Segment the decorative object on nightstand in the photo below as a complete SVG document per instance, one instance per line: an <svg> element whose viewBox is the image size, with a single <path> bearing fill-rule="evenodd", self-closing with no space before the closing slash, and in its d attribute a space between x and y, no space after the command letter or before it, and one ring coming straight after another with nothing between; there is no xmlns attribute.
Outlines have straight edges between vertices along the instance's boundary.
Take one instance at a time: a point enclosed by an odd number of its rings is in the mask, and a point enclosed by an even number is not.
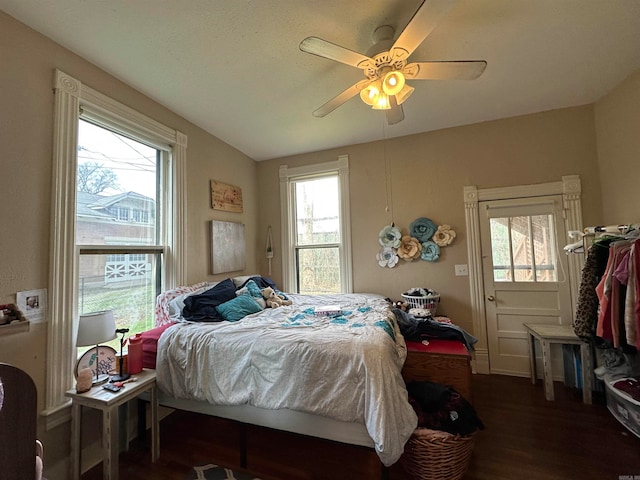
<svg viewBox="0 0 640 480"><path fill-rule="evenodd" d="M91 353L86 366L91 368L95 368L95 374L93 380L93 384L97 384L106 381L109 377L109 372L110 368L105 371L101 368L101 350L114 350L110 347L100 347L100 344L112 340L116 338L116 327L112 310L107 310L80 315L76 345L77 347L95 345L95 352ZM76 367L76 373L86 365L81 365L86 359L86 354L80 358Z"/></svg>
<svg viewBox="0 0 640 480"><path fill-rule="evenodd" d="M141 334L137 334L129 338L128 357L128 373L131 375L136 374L142 371L143 367L143 361L142 338Z"/></svg>
<svg viewBox="0 0 640 480"><path fill-rule="evenodd" d="M90 368L84 368L78 371L76 386L76 391L79 393L83 393L88 391L92 388L93 373Z"/></svg>
<svg viewBox="0 0 640 480"><path fill-rule="evenodd" d="M111 377L110 382L120 382L126 380L130 377L130 373L124 372L123 365L123 348L126 341L125 341L124 337L127 332L129 332L129 328L125 328L121 329L118 329L114 332L122 334L120 341L120 355L118 360L119 366L118 374Z"/></svg>

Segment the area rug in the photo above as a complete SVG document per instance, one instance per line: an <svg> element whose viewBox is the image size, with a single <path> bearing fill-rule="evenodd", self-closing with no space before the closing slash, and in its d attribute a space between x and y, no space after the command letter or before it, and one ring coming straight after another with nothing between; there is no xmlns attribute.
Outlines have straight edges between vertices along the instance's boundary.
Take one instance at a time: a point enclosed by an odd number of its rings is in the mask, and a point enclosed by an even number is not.
<svg viewBox="0 0 640 480"><path fill-rule="evenodd" d="M213 464L209 464L201 466L194 466L193 471L187 478L187 480L261 480L261 479L250 474L239 472L237 472L227 468Z"/></svg>

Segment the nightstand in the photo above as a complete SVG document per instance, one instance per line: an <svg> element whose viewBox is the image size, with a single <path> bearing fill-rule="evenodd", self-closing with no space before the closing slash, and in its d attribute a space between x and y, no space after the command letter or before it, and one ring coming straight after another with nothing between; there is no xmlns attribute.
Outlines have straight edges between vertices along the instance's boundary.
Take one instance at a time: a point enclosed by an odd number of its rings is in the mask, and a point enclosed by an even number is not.
<svg viewBox="0 0 640 480"><path fill-rule="evenodd" d="M448 385L452 387L468 401L472 404L471 379L471 356L462 342L454 340L431 339L427 346L420 342L406 341L407 349L407 357L401 373L406 382L413 381L426 381Z"/></svg>
<svg viewBox="0 0 640 480"><path fill-rule="evenodd" d="M158 399L155 370L145 370L133 376L137 381L127 383L120 391L114 393L104 389L99 385L84 393L77 393L75 389L69 390L64 394L72 400L72 441L71 445L72 463L72 480L79 480L81 475L81 436L82 406L102 410L103 423L102 427L103 465L103 480L118 480L119 431L118 407L145 392L150 391L151 417L151 434L152 440L151 451L152 461L156 461L159 456L159 436Z"/></svg>

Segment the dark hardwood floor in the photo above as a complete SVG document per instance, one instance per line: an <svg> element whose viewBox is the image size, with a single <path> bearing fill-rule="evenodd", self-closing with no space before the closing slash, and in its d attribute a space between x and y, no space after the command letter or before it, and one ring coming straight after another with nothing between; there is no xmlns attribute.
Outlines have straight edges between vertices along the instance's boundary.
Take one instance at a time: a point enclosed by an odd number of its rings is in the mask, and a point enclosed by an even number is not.
<svg viewBox="0 0 640 480"><path fill-rule="evenodd" d="M640 439L629 432L612 417L600 397L593 405L584 405L579 391L556 384L556 401L545 401L542 384L532 385L528 379L493 375L473 375L473 403L487 429L477 433L474 452L465 480L622 480L640 478ZM243 427L236 423L192 413L175 411L161 422L161 456L156 463L151 464L149 451L143 441L133 441L130 450L120 455L120 478L124 480L179 480L196 479L192 466L214 463L253 473L265 480L332 479L380 479L380 464L372 450L249 426ZM403 480L405 476L397 464L387 471L389 480ZM84 475L82 480L97 480L102 478L101 464ZM246 470L239 469L241 462L239 446L246 435Z"/></svg>

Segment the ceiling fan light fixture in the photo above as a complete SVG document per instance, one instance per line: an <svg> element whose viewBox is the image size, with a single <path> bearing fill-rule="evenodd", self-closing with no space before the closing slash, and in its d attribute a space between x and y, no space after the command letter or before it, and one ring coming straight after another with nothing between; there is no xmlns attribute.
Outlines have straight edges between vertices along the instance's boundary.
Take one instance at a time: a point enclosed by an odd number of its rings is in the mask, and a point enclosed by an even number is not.
<svg viewBox="0 0 640 480"><path fill-rule="evenodd" d="M382 86L383 91L388 95L395 95L402 91L405 85L405 78L403 74L398 70L394 70L386 74L383 79Z"/></svg>
<svg viewBox="0 0 640 480"><path fill-rule="evenodd" d="M372 106L372 109L379 110L387 110L391 108L389 97L387 94L382 91L379 94L375 100L375 102Z"/></svg>
<svg viewBox="0 0 640 480"><path fill-rule="evenodd" d="M380 89L373 83L360 91L360 97L364 103L370 106L374 105L380 93Z"/></svg>
<svg viewBox="0 0 640 480"><path fill-rule="evenodd" d="M405 84L401 91L395 96L397 104L400 105L406 101L413 92L415 88Z"/></svg>

